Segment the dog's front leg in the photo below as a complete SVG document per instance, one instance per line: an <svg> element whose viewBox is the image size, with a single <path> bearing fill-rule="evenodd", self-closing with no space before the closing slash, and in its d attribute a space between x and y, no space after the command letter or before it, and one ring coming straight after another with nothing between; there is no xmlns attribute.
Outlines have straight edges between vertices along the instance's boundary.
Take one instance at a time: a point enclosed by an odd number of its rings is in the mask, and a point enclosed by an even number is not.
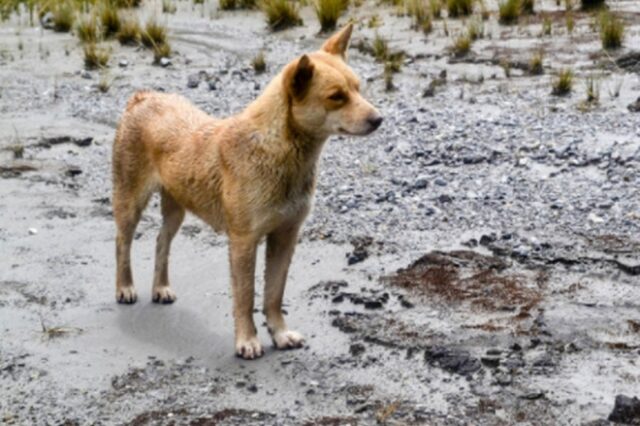
<svg viewBox="0 0 640 426"><path fill-rule="evenodd" d="M235 326L235 342L236 354L245 359L254 359L263 355L263 349L257 336L256 329L253 319L255 267L257 242L252 236L236 236L230 235L229 241L230 247L230 258L232 279L233 311Z"/></svg>
<svg viewBox="0 0 640 426"><path fill-rule="evenodd" d="M268 329L272 337L275 346L279 349L296 348L302 346L304 339L300 333L288 329L282 313L282 300L289 267L297 240L299 225L294 225L281 228L267 235L264 305L264 312L266 316Z"/></svg>

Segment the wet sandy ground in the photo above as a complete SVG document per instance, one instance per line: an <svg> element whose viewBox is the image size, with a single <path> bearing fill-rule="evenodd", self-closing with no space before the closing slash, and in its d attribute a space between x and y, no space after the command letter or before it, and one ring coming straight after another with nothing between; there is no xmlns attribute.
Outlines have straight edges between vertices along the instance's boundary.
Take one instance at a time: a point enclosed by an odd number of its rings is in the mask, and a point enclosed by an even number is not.
<svg viewBox="0 0 640 426"><path fill-rule="evenodd" d="M404 71L396 77L397 92L384 93L380 64L352 48L352 64L367 83L366 94L388 114L386 126L370 140L333 139L324 155L316 209L307 226L292 267L286 295L288 321L308 338L304 350L279 352L270 348L262 359L248 363L234 358L226 242L189 217L173 245L170 275L179 300L169 307L151 304L150 291L155 236L160 220L155 198L140 225L134 247L134 268L140 300L135 306L118 306L113 299L113 225L110 209L110 147L116 120L128 96L139 87L181 92L210 113L225 115L240 110L292 55L320 45L309 7L303 13L308 26L273 35L267 33L258 12L221 13L209 2L202 7L180 2L178 14L167 17L176 54L169 69L152 66L149 51L115 47L108 76L114 82L106 95L96 90L100 72L83 75L81 49L73 37L25 26L25 17L0 25L3 50L0 77L0 420L10 424L509 424L605 424L617 395L640 396L640 243L639 210L640 119L625 109L640 94L638 74L616 68L598 55L598 43L585 16L571 37L557 24L553 41L538 38L539 21L509 29L488 22L492 37L475 43L473 56L453 64L444 51L450 41L439 26L428 39L408 29L408 20L380 11L356 10L356 16L382 15L384 24L379 31L410 54ZM515 68L509 80L495 60L502 55L521 62L543 42L547 49L549 71L570 63L581 76L602 71L602 103L593 113L576 112L580 96L548 101L550 75L528 78ZM540 122L555 129L553 160L536 159L528 139L507 145L519 114L540 114ZM496 124L486 137L458 146L456 126L469 129L478 118ZM632 1L616 3L630 24L626 45L638 45L640 21ZM445 68L450 81L434 98L422 99L421 90ZM256 77L247 65L261 48L267 49L268 73ZM468 193L488 193L505 185L515 188L501 204ZM185 87L189 76L205 70L197 90ZM586 137L582 146L559 149L573 131L574 139ZM432 151L418 152L414 142L433 137ZM620 98L607 97L605 88L621 82ZM607 137L590 138L584 135L607 124ZM375 31L364 27L357 30L355 39L370 39ZM461 22L449 20L452 33ZM579 50L566 47L578 39ZM259 337L269 342L263 326ZM449 113L462 110L465 119Z"/></svg>

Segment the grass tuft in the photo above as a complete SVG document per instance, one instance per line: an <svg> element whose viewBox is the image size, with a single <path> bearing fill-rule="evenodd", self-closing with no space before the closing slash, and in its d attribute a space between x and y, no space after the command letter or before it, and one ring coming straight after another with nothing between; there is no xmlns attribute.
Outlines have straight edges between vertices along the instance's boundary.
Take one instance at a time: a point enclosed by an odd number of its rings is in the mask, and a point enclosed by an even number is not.
<svg viewBox="0 0 640 426"><path fill-rule="evenodd" d="M521 13L525 15L531 15L535 14L535 9L534 11L535 5L535 0L521 0Z"/></svg>
<svg viewBox="0 0 640 426"><path fill-rule="evenodd" d="M144 46L148 48L152 48L159 45L167 44L167 29L165 25L159 24L154 18L150 18L147 22L144 29L140 34L141 40Z"/></svg>
<svg viewBox="0 0 640 426"><path fill-rule="evenodd" d="M389 48L388 43L383 37L376 33L372 46L372 54L376 60L382 62L388 57L389 53Z"/></svg>
<svg viewBox="0 0 640 426"><path fill-rule="evenodd" d="M581 8L584 10L591 10L603 8L605 5L605 0L581 0Z"/></svg>
<svg viewBox="0 0 640 426"><path fill-rule="evenodd" d="M326 32L335 29L338 19L347 8L349 4L348 0L315 0L314 7L316 15L321 26L321 31Z"/></svg>
<svg viewBox="0 0 640 426"><path fill-rule="evenodd" d="M550 36L552 33L552 21L550 17L546 16L543 18L542 27L542 35L545 36Z"/></svg>
<svg viewBox="0 0 640 426"><path fill-rule="evenodd" d="M87 43L84 48L84 60L85 68L88 69L105 68L109 60L111 54L108 48L102 46L98 46L94 43Z"/></svg>
<svg viewBox="0 0 640 426"><path fill-rule="evenodd" d="M101 7L99 14L102 32L106 38L112 37L116 35L120 29L121 25L121 21L119 12L117 8L113 7L106 3Z"/></svg>
<svg viewBox="0 0 640 426"><path fill-rule="evenodd" d="M442 4L441 0L429 0L429 9L431 16L433 19L437 19L442 17Z"/></svg>
<svg viewBox="0 0 640 426"><path fill-rule="evenodd" d="M594 76L589 76L586 81L586 102L590 104L598 104L600 99L600 85Z"/></svg>
<svg viewBox="0 0 640 426"><path fill-rule="evenodd" d="M141 28L136 17L132 16L131 17L123 19L121 23L120 29L116 35L117 40L123 45L137 45L140 41Z"/></svg>
<svg viewBox="0 0 640 426"><path fill-rule="evenodd" d="M175 14L177 10L177 6L174 4L172 0L163 0L162 3L162 12L168 14Z"/></svg>
<svg viewBox="0 0 640 426"><path fill-rule="evenodd" d="M482 19L471 19L468 25L467 30L470 40L474 41L484 37L484 25Z"/></svg>
<svg viewBox="0 0 640 426"><path fill-rule="evenodd" d="M565 96L572 92L573 82L574 75L572 69L565 68L560 71L556 77L552 84L552 95L557 96Z"/></svg>
<svg viewBox="0 0 640 426"><path fill-rule="evenodd" d="M431 13L425 0L407 0L406 7L407 14L412 17L412 29L421 30L426 34L431 32L433 28Z"/></svg>
<svg viewBox="0 0 640 426"><path fill-rule="evenodd" d="M64 1L57 5L53 10L53 27L54 31L59 32L69 32L73 26L75 15L75 11L72 3L68 1Z"/></svg>
<svg viewBox="0 0 640 426"><path fill-rule="evenodd" d="M257 7L257 0L220 0L219 3L220 10L250 9L253 9Z"/></svg>
<svg viewBox="0 0 640 426"><path fill-rule="evenodd" d="M517 23L521 13L521 0L503 0L499 5L499 23L506 25L512 25Z"/></svg>
<svg viewBox="0 0 640 426"><path fill-rule="evenodd" d="M457 57L462 57L468 54L471 50L472 40L469 34L462 34L457 37L454 41L453 45L450 47L450 51Z"/></svg>
<svg viewBox="0 0 640 426"><path fill-rule="evenodd" d="M616 49L621 47L624 39L624 23L614 15L609 12L602 12L599 17L600 29L600 36L602 43L603 49Z"/></svg>
<svg viewBox="0 0 640 426"><path fill-rule="evenodd" d="M260 74L266 71L266 64L265 57L263 52L259 52L253 59L251 63L252 67L254 70L256 74Z"/></svg>
<svg viewBox="0 0 640 426"><path fill-rule="evenodd" d="M529 62L529 73L532 75L540 75L544 73L543 65L544 55L543 51L541 50L534 53Z"/></svg>
<svg viewBox="0 0 640 426"><path fill-rule="evenodd" d="M473 11L474 0L447 0L447 7L448 15L451 19L453 17L466 16L470 15Z"/></svg>
<svg viewBox="0 0 640 426"><path fill-rule="evenodd" d="M168 42L164 41L166 42L159 44L155 44L153 47L154 60L154 64L159 64L162 58L168 58L171 54L172 51L170 46Z"/></svg>
<svg viewBox="0 0 640 426"><path fill-rule="evenodd" d="M280 31L292 27L302 25L303 23L299 13L298 4L290 0L263 0L261 7L266 16L267 23L272 31Z"/></svg>
<svg viewBox="0 0 640 426"><path fill-rule="evenodd" d="M77 36L82 43L95 43L98 39L98 28L95 16L86 14L83 14L79 19L76 25L75 30Z"/></svg>

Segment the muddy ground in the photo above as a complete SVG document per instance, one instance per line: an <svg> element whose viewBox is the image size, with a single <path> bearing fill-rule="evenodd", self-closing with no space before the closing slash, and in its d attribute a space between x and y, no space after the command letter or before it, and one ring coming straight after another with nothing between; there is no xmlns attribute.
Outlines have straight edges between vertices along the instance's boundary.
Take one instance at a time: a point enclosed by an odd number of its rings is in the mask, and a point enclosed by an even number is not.
<svg viewBox="0 0 640 426"><path fill-rule="evenodd" d="M173 246L170 275L179 300L169 307L151 304L150 291L155 236L160 220L155 198L140 225L134 246L134 272L141 300L132 307L114 303L114 229L110 205L110 154L115 125L129 95L141 88L180 92L210 113L223 116L241 110L289 59L322 43L311 7L303 8L305 26L274 34L267 31L260 12L219 12L212 0L198 6L182 0L175 15L160 15L161 2L148 1L138 13L143 17L156 13L168 24L174 53L169 67L154 66L148 50L114 45L108 71L83 71L82 49L75 37L32 26L23 12L0 26L0 421L9 424L325 424L606 424L617 396L640 397L640 115L626 108L640 95L640 16L637 1L613 1L612 8L622 13L627 26L625 48L604 54L590 16L576 11L576 27L570 35L554 1L538 5L553 18L552 36L540 36L542 20L540 13L512 27L499 26L494 12L468 57L452 58L446 50L464 22L438 20L427 37L410 29L410 18L396 16L393 8L365 4L346 13L358 19L353 45L370 42L377 31L408 56L391 92L385 89L381 64L354 47L349 62L362 77L365 93L386 117L382 128L369 138L333 137L323 154L315 208L306 225L292 268L285 299L289 323L308 337L304 350L278 352L269 348L264 358L249 362L234 358L226 242L192 217L187 220ZM577 77L572 95L560 98L550 96L552 75L563 67L573 67ZM544 75L530 77L523 66L537 49L545 49ZM585 80L592 75L600 85L599 104L585 104ZM251 58L264 49L269 69L257 76L250 67ZM374 30L366 25L377 14L382 25ZM97 90L100 80L111 82L107 94ZM267 332L262 326L259 335L267 344Z"/></svg>

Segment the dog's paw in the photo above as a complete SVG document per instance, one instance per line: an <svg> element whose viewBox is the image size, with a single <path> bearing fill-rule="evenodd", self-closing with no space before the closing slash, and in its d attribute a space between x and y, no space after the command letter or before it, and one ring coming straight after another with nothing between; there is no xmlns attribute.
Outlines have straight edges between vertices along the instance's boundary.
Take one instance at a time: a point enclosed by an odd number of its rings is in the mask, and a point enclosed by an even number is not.
<svg viewBox="0 0 640 426"><path fill-rule="evenodd" d="M237 356L247 360L255 359L261 357L264 353L262 346L258 338L255 336L245 340L240 340L236 341L236 354Z"/></svg>
<svg viewBox="0 0 640 426"><path fill-rule="evenodd" d="M272 338L275 345L277 349L290 349L299 348L303 346L304 341L304 337L299 333L295 331L291 330L282 330L284 331L279 331L272 334Z"/></svg>
<svg viewBox="0 0 640 426"><path fill-rule="evenodd" d="M152 288L152 301L155 303L170 304L174 302L177 297L171 288L165 286L165 287Z"/></svg>
<svg viewBox="0 0 640 426"><path fill-rule="evenodd" d="M116 299L118 303L125 304L134 304L137 300L137 294L133 286L126 287L121 287L116 290Z"/></svg>

